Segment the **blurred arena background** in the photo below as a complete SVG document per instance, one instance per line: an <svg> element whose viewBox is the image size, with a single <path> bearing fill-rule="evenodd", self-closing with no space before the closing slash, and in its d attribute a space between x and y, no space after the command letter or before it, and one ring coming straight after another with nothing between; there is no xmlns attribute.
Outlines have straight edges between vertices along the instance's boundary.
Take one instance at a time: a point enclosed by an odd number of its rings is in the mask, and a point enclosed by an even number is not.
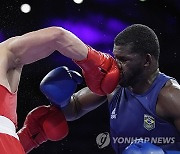
<svg viewBox="0 0 180 154"><path fill-rule="evenodd" d="M71 31L87 44L98 50L112 54L113 40L118 33L129 25L137 23L145 24L153 29L158 36L160 43L161 50L160 61L160 70L168 75L172 76L179 81L180 79L179 63L180 41L180 0L84 0L82 3L78 4L71 0L0 0L0 42L10 37L23 34L31 31L50 26L61 26ZM52 142L48 141L36 149L29 153L31 154L84 154L112 154L114 153L110 145L103 148L98 148L96 141L98 134L105 132L109 132L109 115L106 103L97 109L86 115L80 119L69 123L70 133L64 140L57 142ZM56 52L49 56L49 57L24 67L19 88L18 99L18 127L21 128L28 112L38 106L44 104L48 105L49 103L47 99L42 95L39 89L39 84L43 77L51 70L59 66L63 66L64 65L81 73L81 70L69 59ZM26 13L22 12L21 8L22 4L29 4L31 8L30 12ZM79 85L77 90L85 86L85 82L81 85Z"/></svg>

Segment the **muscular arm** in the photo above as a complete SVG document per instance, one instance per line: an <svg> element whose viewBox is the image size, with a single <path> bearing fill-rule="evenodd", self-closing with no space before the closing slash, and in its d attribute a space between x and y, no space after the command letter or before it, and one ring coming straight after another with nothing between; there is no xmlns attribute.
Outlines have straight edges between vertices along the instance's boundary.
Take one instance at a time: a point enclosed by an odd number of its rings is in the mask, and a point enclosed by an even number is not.
<svg viewBox="0 0 180 154"><path fill-rule="evenodd" d="M56 27L50 27L48 28L47 28L25 34L24 35L15 37L8 40L5 43L7 47L7 51L10 51L11 59L17 66L31 63L38 60L48 56L53 52L57 50L64 55L70 58L77 60L81 60L87 57L87 48L85 44L73 34L70 32L62 28Z"/></svg>
<svg viewBox="0 0 180 154"><path fill-rule="evenodd" d="M174 124L178 131L180 132L180 85L174 80L170 80L172 81L168 81L168 82L164 88L162 89L158 98L158 103L156 109L158 114L165 119L170 119Z"/></svg>
<svg viewBox="0 0 180 154"><path fill-rule="evenodd" d="M68 121L72 121L77 119L81 117L87 113L95 109L102 104L107 101L107 97L105 96L100 96L95 94L89 90L89 88L85 87L87 88L84 88L79 91L72 96L69 105L64 108L63 109L64 114L66 118Z"/></svg>

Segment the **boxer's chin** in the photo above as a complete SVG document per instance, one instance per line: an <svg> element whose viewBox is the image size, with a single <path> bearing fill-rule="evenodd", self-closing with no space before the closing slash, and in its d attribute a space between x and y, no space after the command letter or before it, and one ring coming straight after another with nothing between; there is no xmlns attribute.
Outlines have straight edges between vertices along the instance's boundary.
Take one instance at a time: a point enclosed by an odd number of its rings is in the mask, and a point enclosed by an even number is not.
<svg viewBox="0 0 180 154"><path fill-rule="evenodd" d="M119 85L122 87L128 87L129 85L128 80L123 76L119 81Z"/></svg>
<svg viewBox="0 0 180 154"><path fill-rule="evenodd" d="M134 79L130 76L132 75L128 75L124 73L122 76L122 77L119 81L119 85L122 87L128 87L132 84L133 80Z"/></svg>
<svg viewBox="0 0 180 154"><path fill-rule="evenodd" d="M130 85L125 81L121 80L119 83L120 86L123 87L128 87Z"/></svg>

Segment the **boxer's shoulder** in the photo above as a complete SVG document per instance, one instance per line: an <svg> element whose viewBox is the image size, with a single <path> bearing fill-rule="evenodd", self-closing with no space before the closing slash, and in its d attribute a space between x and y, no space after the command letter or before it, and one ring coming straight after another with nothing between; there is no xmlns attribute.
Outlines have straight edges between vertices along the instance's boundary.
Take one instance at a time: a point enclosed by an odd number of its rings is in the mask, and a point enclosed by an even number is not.
<svg viewBox="0 0 180 154"><path fill-rule="evenodd" d="M158 114L162 117L167 118L172 118L176 116L178 116L180 108L180 101L179 103L180 97L180 86L176 80L172 79L168 80L164 87L161 90L159 94L156 108L157 114Z"/></svg>
<svg viewBox="0 0 180 154"><path fill-rule="evenodd" d="M168 102L169 98L170 100L174 98L172 97L174 94L174 97L176 97L175 95L179 94L180 92L180 86L176 80L172 79L171 79L167 81L165 85L161 90L159 94L159 99L166 99Z"/></svg>

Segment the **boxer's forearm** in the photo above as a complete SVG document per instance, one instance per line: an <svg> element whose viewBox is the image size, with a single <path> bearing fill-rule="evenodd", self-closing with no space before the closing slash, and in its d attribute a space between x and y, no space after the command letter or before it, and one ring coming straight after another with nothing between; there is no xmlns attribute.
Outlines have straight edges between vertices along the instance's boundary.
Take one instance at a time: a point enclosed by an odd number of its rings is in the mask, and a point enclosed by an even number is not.
<svg viewBox="0 0 180 154"><path fill-rule="evenodd" d="M95 94L89 90L89 88L85 87L87 88L84 88L79 91L72 96L71 99L70 103L64 108L62 109L66 118L66 120L71 121L78 119L87 113L95 109L99 106L107 101L107 97L105 96L100 96Z"/></svg>
<svg viewBox="0 0 180 154"><path fill-rule="evenodd" d="M74 100L73 101L71 100L67 106L63 108L62 109L63 112L67 121L73 121L80 118L81 117L85 114L86 114Z"/></svg>
<svg viewBox="0 0 180 154"><path fill-rule="evenodd" d="M69 31L61 27L62 28L58 28L59 30L59 31L56 35L55 46L56 50L57 50L62 54L65 56L78 61L86 59L88 54L88 50L87 45L84 44L79 38Z"/></svg>

